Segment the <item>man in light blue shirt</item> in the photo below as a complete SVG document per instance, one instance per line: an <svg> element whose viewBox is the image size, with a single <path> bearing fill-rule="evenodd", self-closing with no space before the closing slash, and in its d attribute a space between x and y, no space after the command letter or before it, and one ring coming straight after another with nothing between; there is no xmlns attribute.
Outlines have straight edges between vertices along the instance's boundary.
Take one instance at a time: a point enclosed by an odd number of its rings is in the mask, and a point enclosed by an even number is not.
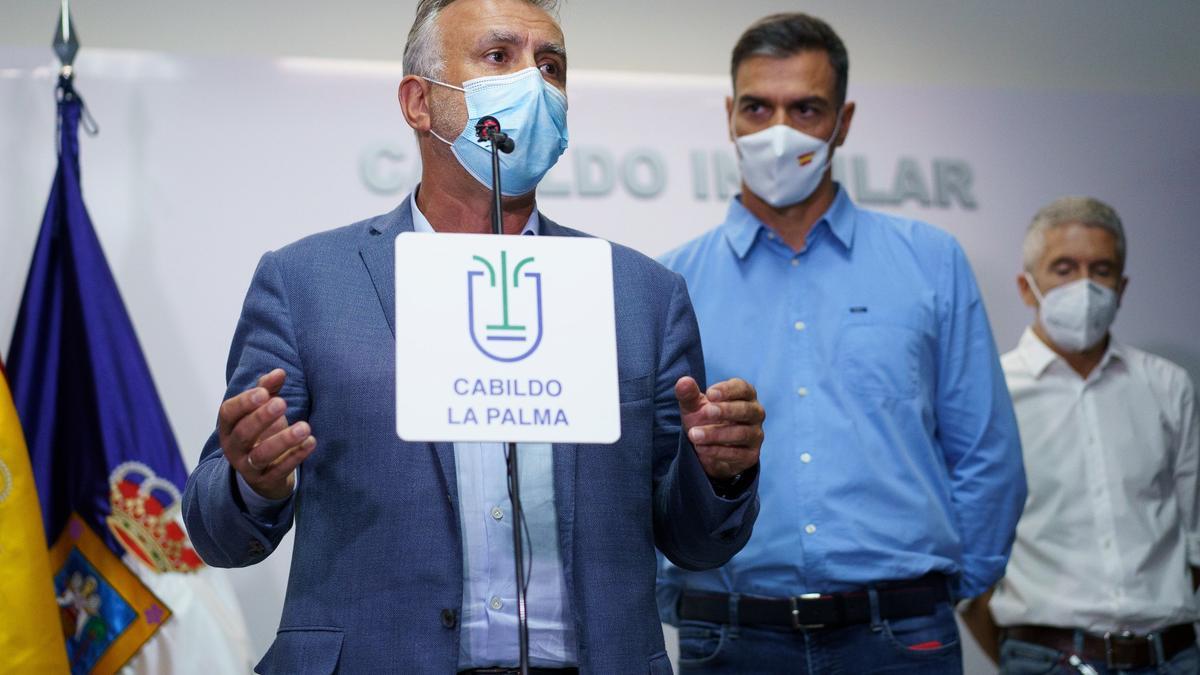
<svg viewBox="0 0 1200 675"><path fill-rule="evenodd" d="M699 318L708 379L720 380L734 373L755 382L768 415L760 478L761 514L750 542L730 563L716 570L687 572L664 561L658 596L664 620L679 626L681 668L688 673L797 672L959 672L963 668L951 603L983 592L1003 573L1026 492L1018 434L984 306L965 255L953 237L927 224L859 209L830 177L829 158L849 132L855 106L845 98L849 57L829 25L800 13L766 17L746 30L732 54L734 93L726 107L742 170L742 194L732 201L724 224L663 257L664 264L685 276Z"/></svg>

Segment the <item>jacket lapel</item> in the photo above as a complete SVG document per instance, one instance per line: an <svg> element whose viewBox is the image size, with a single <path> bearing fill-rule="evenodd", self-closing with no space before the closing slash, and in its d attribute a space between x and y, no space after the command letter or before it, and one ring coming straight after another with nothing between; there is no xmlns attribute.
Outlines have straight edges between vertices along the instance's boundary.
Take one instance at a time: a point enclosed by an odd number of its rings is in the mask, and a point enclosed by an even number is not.
<svg viewBox="0 0 1200 675"><path fill-rule="evenodd" d="M549 219L538 210L540 226L540 234L546 236L559 236L578 237L582 236L586 237L587 235L576 230L564 227Z"/></svg>
<svg viewBox="0 0 1200 675"><path fill-rule="evenodd" d="M560 553L568 595L574 599L574 580L573 561L574 539L574 514L576 503L576 459L579 445L573 444L553 444L554 497L557 514L557 527Z"/></svg>
<svg viewBox="0 0 1200 675"><path fill-rule="evenodd" d="M564 575L569 596L575 598L573 561L574 543L574 516L576 504L577 461L578 444L554 444L553 450L554 487L559 545ZM562 226L547 218L539 211L541 235L574 237L588 236L580 232Z"/></svg>
<svg viewBox="0 0 1200 675"><path fill-rule="evenodd" d="M394 339L396 334L395 317L395 239L402 232L410 232L414 230L411 213L412 194L393 211L374 219L369 226L369 238L360 248L360 254L378 297L385 319ZM457 518L458 514L456 469L454 459L453 443L429 443L429 447L437 462L443 481L446 493Z"/></svg>
<svg viewBox="0 0 1200 675"><path fill-rule="evenodd" d="M447 442L429 443L439 466L444 484L445 491L452 508L456 523L460 519L458 499L458 488L454 448L453 443Z"/></svg>
<svg viewBox="0 0 1200 675"><path fill-rule="evenodd" d="M413 231L410 194L394 211L371 220L369 231L369 238L360 249L360 253L377 295L388 326L394 338L396 333L395 320L395 253L394 248L396 236L400 233Z"/></svg>

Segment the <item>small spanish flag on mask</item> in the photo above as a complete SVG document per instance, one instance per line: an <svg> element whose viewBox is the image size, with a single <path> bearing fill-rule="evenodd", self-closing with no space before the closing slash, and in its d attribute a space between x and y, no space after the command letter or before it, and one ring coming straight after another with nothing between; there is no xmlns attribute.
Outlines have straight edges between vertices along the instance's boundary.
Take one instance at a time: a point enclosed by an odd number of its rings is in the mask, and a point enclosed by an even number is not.
<svg viewBox="0 0 1200 675"><path fill-rule="evenodd" d="M815 151L813 152L809 152L799 156L797 160L800 166L806 166L812 162L815 155Z"/></svg>

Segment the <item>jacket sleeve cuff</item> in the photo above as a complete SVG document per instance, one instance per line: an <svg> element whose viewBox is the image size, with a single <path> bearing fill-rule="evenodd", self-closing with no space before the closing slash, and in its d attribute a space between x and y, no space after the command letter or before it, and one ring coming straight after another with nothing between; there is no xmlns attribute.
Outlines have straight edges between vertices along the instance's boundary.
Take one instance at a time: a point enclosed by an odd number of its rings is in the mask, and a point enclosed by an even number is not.
<svg viewBox="0 0 1200 675"><path fill-rule="evenodd" d="M716 479L709 476L709 481L716 496L728 500L735 500L745 493L754 482L759 472L759 465L755 464L744 471L728 479Z"/></svg>
<svg viewBox="0 0 1200 675"><path fill-rule="evenodd" d="M681 485L688 486L692 495L700 498L692 503L692 509L698 508L698 514L707 534L722 539L733 539L744 532L748 538L748 523L753 523L757 508L757 469L736 493L726 497L718 493L702 466L692 444L681 436L681 446L679 452L679 466Z"/></svg>
<svg viewBox="0 0 1200 675"><path fill-rule="evenodd" d="M188 533L197 552L206 563L215 567L242 567L261 561L270 553L291 527L294 508L294 498L289 498L274 520L268 523L261 522L251 515L247 509L235 478L236 473L222 456L201 461L189 477L183 498L183 514Z"/></svg>
<svg viewBox="0 0 1200 675"><path fill-rule="evenodd" d="M240 473L233 471L235 478L238 496L248 515L264 526L270 527L279 521L279 516L291 502L293 494L280 499L271 499L261 496L248 484Z"/></svg>

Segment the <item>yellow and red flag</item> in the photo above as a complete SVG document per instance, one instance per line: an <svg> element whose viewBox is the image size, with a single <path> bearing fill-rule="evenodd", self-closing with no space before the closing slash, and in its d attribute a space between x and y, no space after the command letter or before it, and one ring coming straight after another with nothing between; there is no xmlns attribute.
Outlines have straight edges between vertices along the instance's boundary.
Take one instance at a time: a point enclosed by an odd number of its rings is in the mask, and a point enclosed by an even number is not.
<svg viewBox="0 0 1200 675"><path fill-rule="evenodd" d="M67 654L63 638L62 622L57 604L37 491L22 430L12 401L2 363L0 363L0 606L9 613L0 623L0 673L62 673L68 670Z"/></svg>

